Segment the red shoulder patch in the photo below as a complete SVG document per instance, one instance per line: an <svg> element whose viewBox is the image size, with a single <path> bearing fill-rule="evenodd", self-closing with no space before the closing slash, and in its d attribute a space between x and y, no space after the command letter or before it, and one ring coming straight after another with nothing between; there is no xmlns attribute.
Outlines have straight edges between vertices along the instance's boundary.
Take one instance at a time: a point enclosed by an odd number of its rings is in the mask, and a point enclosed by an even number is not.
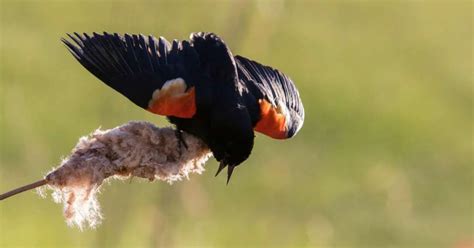
<svg viewBox="0 0 474 248"><path fill-rule="evenodd" d="M161 89L158 89L153 92L152 98L149 103L147 110L153 113L166 116L173 116L181 118L192 118L196 112L195 95L195 88L193 87L189 88L186 92L186 85L183 79L177 78L166 82Z"/></svg>
<svg viewBox="0 0 474 248"><path fill-rule="evenodd" d="M265 99L260 99L259 102L261 119L257 123L254 129L259 132L276 139L286 139L287 137L286 122L286 118L281 109L277 107L275 107Z"/></svg>

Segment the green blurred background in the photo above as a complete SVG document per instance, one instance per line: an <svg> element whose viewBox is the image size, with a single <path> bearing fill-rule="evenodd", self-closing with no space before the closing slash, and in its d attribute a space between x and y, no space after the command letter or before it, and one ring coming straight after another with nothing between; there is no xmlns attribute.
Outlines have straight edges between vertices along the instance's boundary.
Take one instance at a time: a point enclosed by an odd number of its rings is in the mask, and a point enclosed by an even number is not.
<svg viewBox="0 0 474 248"><path fill-rule="evenodd" d="M64 221L61 206L30 191L0 203L0 247L7 247L322 247L460 247L473 245L473 123L472 119L473 81L473 4L469 1L255 1L209 1L203 2L163 1L25 1L1 0L0 169L0 192L39 179L69 153L79 137L99 127L111 128L131 120L148 120L160 125L168 125L164 118L143 111L102 84L78 64L58 40L67 32L88 32L97 31L141 33L186 40L192 31L211 31L221 35L234 52L281 69L293 79L298 87L306 110L306 121L301 131L293 140L279 141L258 135L252 157L237 169L230 185L225 187L225 176L214 178L217 162L210 161L204 174L170 186L162 182L151 183L135 180L131 183L115 181L104 187L100 199L106 220L97 229L81 231L68 227Z"/></svg>

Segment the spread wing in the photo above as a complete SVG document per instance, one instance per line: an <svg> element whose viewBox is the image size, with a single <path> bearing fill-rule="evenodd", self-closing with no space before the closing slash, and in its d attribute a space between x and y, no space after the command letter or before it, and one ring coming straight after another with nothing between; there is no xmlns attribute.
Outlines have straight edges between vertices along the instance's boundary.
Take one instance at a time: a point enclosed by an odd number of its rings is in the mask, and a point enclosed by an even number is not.
<svg viewBox="0 0 474 248"><path fill-rule="evenodd" d="M270 67L248 59L241 56L235 56L239 80L244 84L257 102L260 109L260 114L257 119L253 122L256 123L255 130L277 139L285 139L294 136L300 129L304 121L304 109L298 91L290 78L279 71Z"/></svg>
<svg viewBox="0 0 474 248"><path fill-rule="evenodd" d="M71 40L61 39L72 54L84 67L107 85L119 92L137 105L151 112L162 115L190 118L196 113L195 92L194 88L196 75L199 67L199 57L192 45L187 41L180 41L174 40L171 44L165 39L161 37L158 39L152 36L123 34L123 36L116 33L112 34L105 33L101 34L94 33L91 35L74 33L74 35L67 34Z"/></svg>

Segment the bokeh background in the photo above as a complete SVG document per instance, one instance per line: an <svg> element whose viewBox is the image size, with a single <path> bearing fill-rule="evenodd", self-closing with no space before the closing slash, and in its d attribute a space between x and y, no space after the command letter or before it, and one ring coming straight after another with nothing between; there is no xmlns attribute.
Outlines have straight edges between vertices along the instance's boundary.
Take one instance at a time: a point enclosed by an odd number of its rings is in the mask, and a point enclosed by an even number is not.
<svg viewBox="0 0 474 248"><path fill-rule="evenodd" d="M138 180L112 183L104 186L100 199L106 219L98 229L81 231L67 227L60 206L30 191L0 203L0 247L388 247L473 247L473 88L473 5L471 1L129 1L31 1L1 0L0 169L0 192L39 179L69 153L79 137L99 127L111 128L131 120L148 120L162 126L169 124L162 118L145 112L102 84L78 64L58 40L67 32L105 31L152 34L170 39L187 39L192 31L212 31L222 36L234 52L281 69L295 81L305 105L306 123L294 140L278 141L259 135L251 158L237 169L229 186L225 186L225 176L214 178L217 162L209 162L205 174L171 185L161 182L150 183Z"/></svg>

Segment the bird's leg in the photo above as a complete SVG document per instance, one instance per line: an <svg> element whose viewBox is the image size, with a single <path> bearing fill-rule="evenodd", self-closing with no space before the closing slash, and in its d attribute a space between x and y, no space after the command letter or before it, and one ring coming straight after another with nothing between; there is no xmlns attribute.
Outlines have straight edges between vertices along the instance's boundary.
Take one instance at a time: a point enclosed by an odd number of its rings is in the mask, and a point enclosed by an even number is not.
<svg viewBox="0 0 474 248"><path fill-rule="evenodd" d="M187 151L188 147L182 135L182 131L178 129L176 131L175 129L175 134L178 141L180 154L181 154L181 150L183 146Z"/></svg>

